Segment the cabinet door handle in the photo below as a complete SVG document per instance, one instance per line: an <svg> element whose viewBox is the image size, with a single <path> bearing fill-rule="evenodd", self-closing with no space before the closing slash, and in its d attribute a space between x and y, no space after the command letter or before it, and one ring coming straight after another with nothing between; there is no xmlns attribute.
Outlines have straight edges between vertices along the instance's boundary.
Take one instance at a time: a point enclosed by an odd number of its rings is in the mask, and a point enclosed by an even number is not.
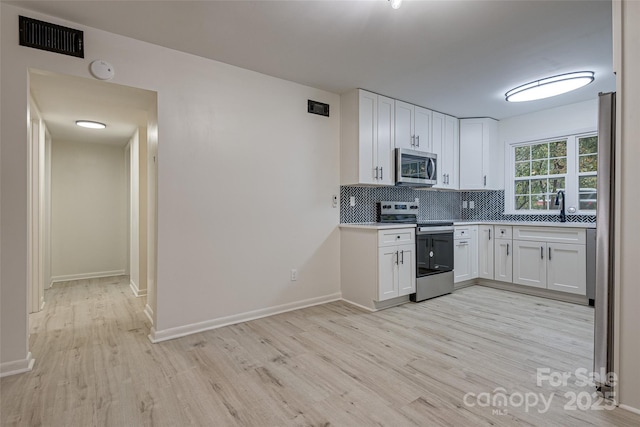
<svg viewBox="0 0 640 427"><path fill-rule="evenodd" d="M383 169L384 168L380 167L380 178L382 181L383 177Z"/></svg>
<svg viewBox="0 0 640 427"><path fill-rule="evenodd" d="M491 240L491 229L488 229L488 240Z"/></svg>
<svg viewBox="0 0 640 427"><path fill-rule="evenodd" d="M552 257L551 256L552 249L550 246L548 249L549 253L548 258L550 261Z"/></svg>
<svg viewBox="0 0 640 427"><path fill-rule="evenodd" d="M404 264L404 251L401 251L401 264Z"/></svg>
<svg viewBox="0 0 640 427"><path fill-rule="evenodd" d="M450 178L449 174L446 174L447 178L447 182L445 183L450 184L450 182L449 178Z"/></svg>
<svg viewBox="0 0 640 427"><path fill-rule="evenodd" d="M484 184L485 188L487 184L487 179L486 174L483 179Z"/></svg>
<svg viewBox="0 0 640 427"><path fill-rule="evenodd" d="M542 246L541 247L540 249L541 259L544 259L544 250Z"/></svg>
<svg viewBox="0 0 640 427"><path fill-rule="evenodd" d="M418 134L416 137L417 145L418 148L420 145L420 137Z"/></svg>
<svg viewBox="0 0 640 427"><path fill-rule="evenodd" d="M375 179L378 179L378 169L380 168L376 167L375 168Z"/></svg>
<svg viewBox="0 0 640 427"><path fill-rule="evenodd" d="M398 252L397 250L395 254L396 256L395 264L398 265L399 258L398 256Z"/></svg>
<svg viewBox="0 0 640 427"><path fill-rule="evenodd" d="M470 243L467 241L461 241L460 240L459 245L467 245Z"/></svg>
<svg viewBox="0 0 640 427"><path fill-rule="evenodd" d="M415 141L416 137L417 136L413 135L411 137L411 143L410 145L415 147Z"/></svg>
<svg viewBox="0 0 640 427"><path fill-rule="evenodd" d="M509 256L509 244L507 244L506 251L506 256Z"/></svg>

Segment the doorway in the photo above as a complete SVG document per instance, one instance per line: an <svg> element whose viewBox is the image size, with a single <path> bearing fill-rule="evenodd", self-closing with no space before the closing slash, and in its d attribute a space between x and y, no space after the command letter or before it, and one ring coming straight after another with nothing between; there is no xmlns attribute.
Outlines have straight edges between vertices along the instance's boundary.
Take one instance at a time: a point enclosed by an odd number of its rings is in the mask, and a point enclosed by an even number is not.
<svg viewBox="0 0 640 427"><path fill-rule="evenodd" d="M30 227L29 274L30 312L38 312L46 303L45 290L57 282L125 275L129 275L131 292L137 297L145 298L145 312L153 324L155 320L155 291L157 143L157 94L151 91L95 80L31 69L29 73L29 112L32 125L30 135ZM76 126L76 120L89 120L105 124L105 129L87 129Z"/></svg>

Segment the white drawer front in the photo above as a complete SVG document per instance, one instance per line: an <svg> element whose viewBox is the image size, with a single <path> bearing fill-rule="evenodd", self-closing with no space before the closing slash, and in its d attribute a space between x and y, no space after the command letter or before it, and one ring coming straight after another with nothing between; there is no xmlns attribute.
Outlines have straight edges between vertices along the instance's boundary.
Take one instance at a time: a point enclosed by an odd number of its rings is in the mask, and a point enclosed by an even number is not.
<svg viewBox="0 0 640 427"><path fill-rule="evenodd" d="M512 239L513 237L513 227L511 226L494 226L494 231L496 240L497 239Z"/></svg>
<svg viewBox="0 0 640 427"><path fill-rule="evenodd" d="M378 246L381 247L393 245L413 243L415 242L415 228L409 228L405 229L400 229L384 230L378 231Z"/></svg>
<svg viewBox="0 0 640 427"><path fill-rule="evenodd" d="M577 228L572 228L523 226L513 227L513 239L518 240L539 241L561 243L585 244L586 240L586 233L585 229Z"/></svg>
<svg viewBox="0 0 640 427"><path fill-rule="evenodd" d="M457 239L470 238L471 236L471 231L469 227L455 227L454 230L454 238Z"/></svg>

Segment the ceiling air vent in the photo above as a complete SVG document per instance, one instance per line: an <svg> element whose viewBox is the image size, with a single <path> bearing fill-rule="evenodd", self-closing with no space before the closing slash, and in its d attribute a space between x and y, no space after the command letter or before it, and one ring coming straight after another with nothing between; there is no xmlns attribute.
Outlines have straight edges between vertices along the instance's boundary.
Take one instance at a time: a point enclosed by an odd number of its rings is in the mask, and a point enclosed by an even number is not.
<svg viewBox="0 0 640 427"><path fill-rule="evenodd" d="M25 46L77 57L84 58L84 54L83 31L61 26L54 24L21 16L19 18L19 44Z"/></svg>

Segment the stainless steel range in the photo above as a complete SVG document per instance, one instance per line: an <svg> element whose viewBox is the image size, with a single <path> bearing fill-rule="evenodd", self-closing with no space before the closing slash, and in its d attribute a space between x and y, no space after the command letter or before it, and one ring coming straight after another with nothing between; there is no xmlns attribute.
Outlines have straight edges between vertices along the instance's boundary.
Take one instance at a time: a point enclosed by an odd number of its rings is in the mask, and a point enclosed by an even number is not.
<svg viewBox="0 0 640 427"><path fill-rule="evenodd" d="M416 293L410 295L411 301L417 302L453 292L454 282L454 231L453 222L441 221L431 221L419 222L417 218L420 205L416 202L402 202L382 201L377 204L378 221L382 223L397 223L416 224Z"/></svg>

